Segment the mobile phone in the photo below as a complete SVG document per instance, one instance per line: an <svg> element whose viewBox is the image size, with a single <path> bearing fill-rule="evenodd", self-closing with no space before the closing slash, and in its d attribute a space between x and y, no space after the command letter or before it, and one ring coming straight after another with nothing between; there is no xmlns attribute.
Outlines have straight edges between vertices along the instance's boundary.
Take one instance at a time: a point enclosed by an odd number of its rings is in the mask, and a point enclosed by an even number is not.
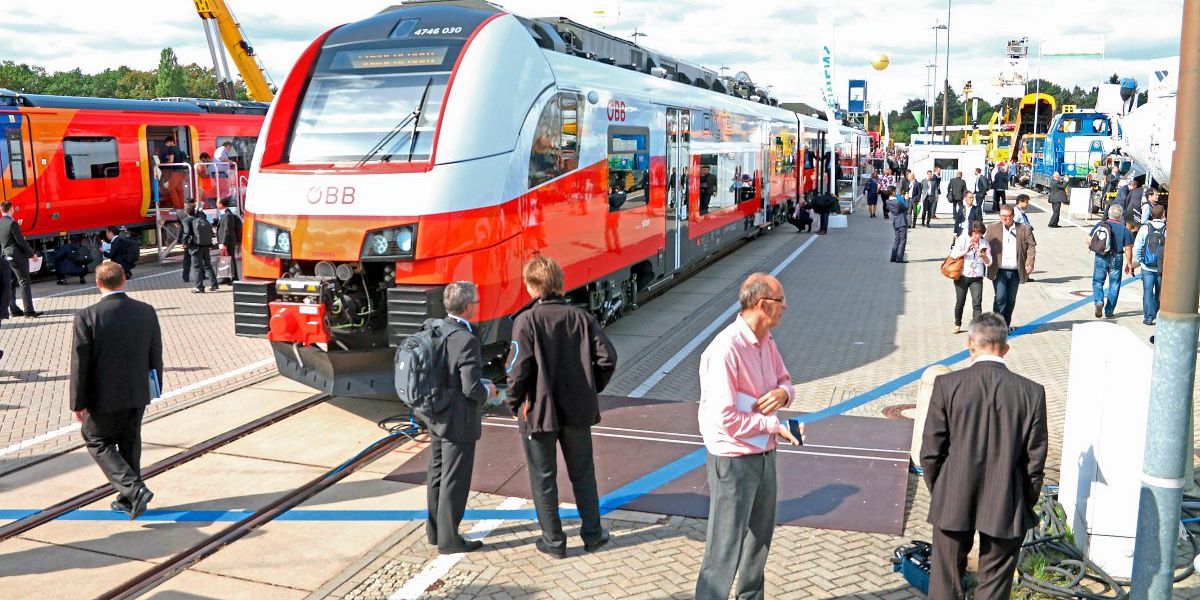
<svg viewBox="0 0 1200 600"><path fill-rule="evenodd" d="M801 428L800 422L796 419L788 419L786 422L789 430L792 435L799 443L798 445L804 445L804 437Z"/></svg>

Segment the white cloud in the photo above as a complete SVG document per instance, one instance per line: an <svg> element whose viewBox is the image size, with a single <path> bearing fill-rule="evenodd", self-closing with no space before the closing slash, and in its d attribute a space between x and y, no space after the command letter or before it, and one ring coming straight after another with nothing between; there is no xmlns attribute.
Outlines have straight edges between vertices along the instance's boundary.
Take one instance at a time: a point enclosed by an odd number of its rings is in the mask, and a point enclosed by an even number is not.
<svg viewBox="0 0 1200 600"><path fill-rule="evenodd" d="M932 24L946 19L946 3L936 0L897 2L866 0L852 3L745 0L735 3L713 0L505 0L504 7L523 16L564 16L627 38L636 24L644 45L685 60L746 71L759 83L773 85L774 94L785 100L819 98L821 74L816 62L820 34L816 19L823 6L833 6L837 68L834 90L844 102L848 79L867 78L870 97L894 109L910 97L923 97L933 46ZM1072 33L1105 34L1108 54L1104 60L1056 59L1043 62L1042 77L1058 83L1091 87L1114 72L1146 80L1147 60L1178 55L1183 0L1141 0L1135 10L1129 2L1117 0L1011 0L1005 3L952 0L950 82L957 90L970 78L978 89L997 75L1008 37L1036 38ZM153 70L161 47L172 46L183 63L211 63L200 21L188 0L124 0L117 4L75 0L24 4L6 10L0 29L0 58L37 64L52 70L80 68L89 73L122 65ZM370 16L397 0L293 0L285 4L263 0L227 0L274 80L281 83L294 60L312 39L331 27ZM870 68L869 61L882 52L892 57L891 67L880 73ZM1030 76L1037 75L1033 60Z"/></svg>

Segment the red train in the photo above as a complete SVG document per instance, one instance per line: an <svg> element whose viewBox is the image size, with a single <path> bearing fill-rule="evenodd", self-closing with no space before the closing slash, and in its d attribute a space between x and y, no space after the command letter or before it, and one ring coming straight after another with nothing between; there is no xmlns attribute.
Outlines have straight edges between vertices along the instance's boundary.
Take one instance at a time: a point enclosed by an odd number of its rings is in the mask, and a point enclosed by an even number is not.
<svg viewBox="0 0 1200 600"><path fill-rule="evenodd" d="M871 141L865 133L781 108L746 76L729 78L562 19L525 20L484 1L409 2L325 33L304 52L275 99L252 168L246 203L243 282L235 283L235 321L238 334L270 338L281 373L320 389L344 395L392 396L392 347L431 316L442 316L441 290L449 281L476 281L481 293L479 333L489 358L504 354L513 315L531 300L520 280L522 263L535 254L551 256L563 266L570 298L606 322L635 306L646 294L702 267L708 260L783 218L797 200L811 191L828 189L834 151L857 162L867 159Z"/></svg>
<svg viewBox="0 0 1200 600"><path fill-rule="evenodd" d="M52 247L64 235L96 233L111 225L137 230L155 227L154 160L166 138L174 138L194 162L203 150L210 153L225 140L232 140L239 176L245 178L267 107L263 103L186 99L168 101L127 100L19 94L0 89L0 199L11 201L24 233L38 248ZM201 178L201 194L209 185Z"/></svg>

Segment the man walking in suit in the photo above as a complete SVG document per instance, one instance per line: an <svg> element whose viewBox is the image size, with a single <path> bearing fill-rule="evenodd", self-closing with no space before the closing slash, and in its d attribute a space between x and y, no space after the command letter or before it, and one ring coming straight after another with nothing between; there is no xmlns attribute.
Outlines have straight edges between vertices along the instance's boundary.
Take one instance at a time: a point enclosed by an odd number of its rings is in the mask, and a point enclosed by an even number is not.
<svg viewBox="0 0 1200 600"><path fill-rule="evenodd" d="M1012 206L1006 204L1000 207L999 221L991 224L987 228L984 236L985 242L989 244L993 259L987 270L987 275L994 283L994 300L993 311L1002 315L1011 328L1014 308L1019 284L1027 282L1033 270L1036 252L1036 241L1031 231L1027 226L1015 222L1014 210Z"/></svg>
<svg viewBox="0 0 1200 600"><path fill-rule="evenodd" d="M968 346L973 366L940 376L935 381L921 445L920 462L931 496L928 520L933 526L932 568L928 599L945 600L963 598L962 580L976 531L980 539L978 583L974 596L980 600L1005 600L1009 598L1020 547L1026 532L1037 523L1034 509L1040 496L1048 447L1045 387L1008 370L1003 357L1008 352L1006 323L1000 315L986 312L969 325Z"/></svg>
<svg viewBox="0 0 1200 600"><path fill-rule="evenodd" d="M937 218L936 214L942 190L942 183L943 181L941 167L935 165L933 170L932 181L933 179L932 194L932 206L930 212L929 210L931 220Z"/></svg>
<svg viewBox="0 0 1200 600"><path fill-rule="evenodd" d="M482 364L480 342L475 336L470 322L477 317L479 301L477 287L467 280L448 284L443 291L443 302L448 316L440 326L446 370L442 395L431 414L421 416L431 436L427 483L428 514L426 529L428 542L437 546L439 553L448 554L474 551L484 546L480 540L465 540L458 530L465 512L473 470L476 443L481 435L482 405L495 390L481 379Z"/></svg>
<svg viewBox="0 0 1200 600"><path fill-rule="evenodd" d="M1066 183L1061 177L1060 172L1053 172L1052 180L1049 184L1048 200L1052 208L1052 215L1049 221L1048 227L1052 228L1056 228L1060 227L1059 223L1061 206L1067 199Z"/></svg>
<svg viewBox="0 0 1200 600"><path fill-rule="evenodd" d="M13 215L13 204L8 201L0 202L0 245L5 259L9 260L13 277L15 281L9 300L9 311L11 316L38 317L42 314L34 310L32 290L29 268L29 260L34 257L34 251L25 238ZM20 288L25 307L22 311L16 303L17 287Z"/></svg>
<svg viewBox="0 0 1200 600"><path fill-rule="evenodd" d="M161 332L155 308L126 296L124 269L115 262L105 261L96 270L95 279L102 296L100 301L77 313L74 322L70 380L70 408L82 425L82 435L88 450L119 495L111 506L114 511L126 512L132 521L144 512L154 494L142 483L140 466L141 444L140 431L145 408L161 390L163 369Z"/></svg>
<svg viewBox="0 0 1200 600"><path fill-rule="evenodd" d="M972 192L967 191L964 195L963 199L964 203L963 207L956 218L954 232L956 237L962 234L962 232L968 230L971 223L975 221L983 222L983 212L977 201L978 196Z"/></svg>
<svg viewBox="0 0 1200 600"><path fill-rule="evenodd" d="M993 176L992 187L993 197L992 212L999 211L999 207L1006 204L1006 192L1009 182L1009 176L1002 164L995 172Z"/></svg>
<svg viewBox="0 0 1200 600"><path fill-rule="evenodd" d="M238 263L240 256L240 248L243 231L243 221L232 209L233 202L232 198L221 198L218 203L221 209L217 231L217 237L220 249L223 255L228 256L230 263L230 277L231 281L239 280Z"/></svg>
<svg viewBox="0 0 1200 600"><path fill-rule="evenodd" d="M947 197L952 206L953 219L956 224L962 220L962 205L965 194L967 190L967 185L963 177L962 171L957 171L954 178L948 182Z"/></svg>
<svg viewBox="0 0 1200 600"><path fill-rule="evenodd" d="M922 193L921 212L921 224L929 228L931 219L936 208L938 183L935 176L932 171L928 171L926 179L921 184Z"/></svg>
<svg viewBox="0 0 1200 600"><path fill-rule="evenodd" d="M509 359L509 395L506 403L517 419L527 460L532 495L541 532L535 544L538 551L559 559L566 557L566 540L560 520L557 481L557 446L561 449L582 523L580 533L586 551L591 552L607 544L611 538L601 525L591 429L601 420L597 394L604 389L616 368L617 358L616 350L593 315L567 301L563 295L564 275L558 264L548 257L536 256L523 267L524 287L535 300L513 317L513 344Z"/></svg>
<svg viewBox="0 0 1200 600"><path fill-rule="evenodd" d="M903 197L898 191L894 198L889 198L890 191L880 191L882 201L890 212L895 235L891 253L891 262L898 263L908 262L903 258L906 246L908 223L907 206Z"/></svg>
<svg viewBox="0 0 1200 600"><path fill-rule="evenodd" d="M740 314L704 349L699 366L701 395L698 411L699 429L705 445L710 502L705 553L696 586L696 600L726 600L736 579L735 598L764 598L765 568L775 525L777 481L776 474L776 436L792 444L800 443L775 412L789 405L794 395L792 381L770 331L780 324L787 305L783 287L777 279L764 273L755 273L742 282L739 293Z"/></svg>

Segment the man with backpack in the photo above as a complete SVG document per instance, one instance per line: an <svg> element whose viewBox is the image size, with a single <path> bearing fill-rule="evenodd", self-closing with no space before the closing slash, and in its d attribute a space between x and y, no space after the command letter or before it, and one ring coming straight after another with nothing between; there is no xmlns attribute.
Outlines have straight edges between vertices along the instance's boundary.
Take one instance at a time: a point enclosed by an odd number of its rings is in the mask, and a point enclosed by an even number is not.
<svg viewBox="0 0 1200 600"><path fill-rule="evenodd" d="M1132 253L1133 239L1123 220L1123 211L1120 205L1114 204L1107 209L1108 220L1095 224L1089 235L1088 248L1094 253L1093 290L1093 297L1096 318L1113 318L1120 290L1122 270L1124 264L1124 274L1132 274ZM1107 293L1104 292L1107 278Z"/></svg>
<svg viewBox="0 0 1200 600"><path fill-rule="evenodd" d="M103 256L122 266L126 280L132 279L132 271L140 256L140 246L134 238L120 235L117 227L111 226L106 229L105 236L108 243L108 249L102 252Z"/></svg>
<svg viewBox="0 0 1200 600"><path fill-rule="evenodd" d="M1158 299L1161 291L1161 273L1166 230L1165 210L1163 206L1154 204L1150 211L1150 218L1138 232L1133 249L1133 255L1141 267L1141 277L1143 284L1143 302L1144 324L1154 326L1159 305Z"/></svg>
<svg viewBox="0 0 1200 600"><path fill-rule="evenodd" d="M443 303L447 313L446 319L428 320L418 333L406 339L396 353L396 388L401 400L413 409L414 416L423 422L430 434L429 459L427 475L427 541L437 546L440 555L476 551L484 545L480 540L466 540L459 532L459 526L464 516L472 477L476 443L481 436L482 405L495 392L494 387L481 377L482 364L480 343L474 334L471 322L478 317L479 296L475 285L467 280L448 284L443 291Z"/></svg>
<svg viewBox="0 0 1200 600"><path fill-rule="evenodd" d="M88 272L88 266L93 260L90 250L78 237L72 236L52 253L51 258L54 268L58 285L66 285L67 276L77 277L80 284L86 283L85 276Z"/></svg>
<svg viewBox="0 0 1200 600"><path fill-rule="evenodd" d="M197 209L196 204L189 204L185 209L185 216L182 222L181 238L185 244L195 273L196 283L193 293L204 293L205 269L210 273L212 284L209 290L218 291L217 276L211 260L211 254L215 238L215 234L211 223L203 211Z"/></svg>

